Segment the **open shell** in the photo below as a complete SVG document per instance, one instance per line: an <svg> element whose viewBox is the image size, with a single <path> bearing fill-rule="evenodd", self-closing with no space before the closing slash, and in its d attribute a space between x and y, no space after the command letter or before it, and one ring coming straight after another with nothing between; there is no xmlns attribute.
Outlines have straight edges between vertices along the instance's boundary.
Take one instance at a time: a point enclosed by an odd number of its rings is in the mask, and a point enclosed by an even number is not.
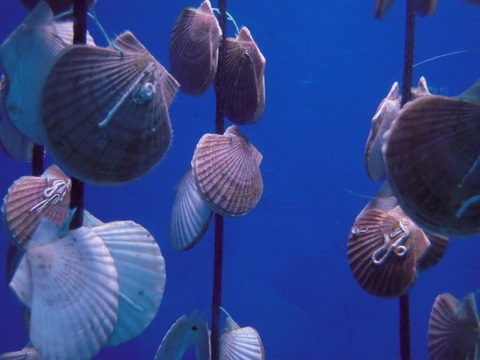
<svg viewBox="0 0 480 360"><path fill-rule="evenodd" d="M69 208L71 185L71 181L56 165L52 165L47 169L43 175L39 177L29 176L24 176L15 181L9 189L2 206L3 218L8 234L15 243L21 247L25 248L27 243L34 232L39 222L41 217L45 217L59 226L67 219L70 213Z"/></svg>
<svg viewBox="0 0 480 360"><path fill-rule="evenodd" d="M245 137L236 126L232 124L223 135L213 134L207 134L202 137L197 145L192 161L193 173L197 187L207 202L213 210L224 216L243 216L252 210L258 202L263 192L263 182L259 166L262 156L258 151Z"/></svg>
<svg viewBox="0 0 480 360"><path fill-rule="evenodd" d="M388 177L393 191L406 214L421 227L431 232L446 235L470 235L480 231L480 169L478 165L480 161L480 104L455 98L432 95L420 98L408 103L404 108L388 132L384 152Z"/></svg>
<svg viewBox="0 0 480 360"><path fill-rule="evenodd" d="M198 190L194 180L192 171L190 168L184 175L176 187L176 194L171 214L169 238L172 246L175 251L182 251L191 249L202 238L206 231L212 217L212 211L208 204L203 198L201 194Z"/></svg>
<svg viewBox="0 0 480 360"><path fill-rule="evenodd" d="M101 185L113 185L128 182L143 176L157 165L169 148L172 133L168 109L178 87L176 82L129 31L116 38L115 42L122 52L113 49L90 46L72 46L63 51L54 65L45 83L42 102L43 124L42 132L45 146L57 162L74 176L84 181Z"/></svg>
<svg viewBox="0 0 480 360"><path fill-rule="evenodd" d="M241 328L230 318L226 318L226 326L227 332L222 335L220 339L220 353L219 360L265 360L265 353L261 339L257 331L251 327L245 327Z"/></svg>
<svg viewBox="0 0 480 360"><path fill-rule="evenodd" d="M225 115L231 122L241 125L248 124L252 124L258 121L263 113L265 105L265 88L264 73L266 61L252 37L249 30L246 27L242 27L236 39L226 39L225 70L223 80Z"/></svg>
<svg viewBox="0 0 480 360"><path fill-rule="evenodd" d="M198 96L205 92L211 84L214 78L216 71L218 59L218 51L222 33L220 27L211 7L210 1L207 0L202 3L198 9L194 8L188 8L184 9L178 18L172 31L170 47L170 59L171 73L181 85L180 89L185 93L194 96Z"/></svg>

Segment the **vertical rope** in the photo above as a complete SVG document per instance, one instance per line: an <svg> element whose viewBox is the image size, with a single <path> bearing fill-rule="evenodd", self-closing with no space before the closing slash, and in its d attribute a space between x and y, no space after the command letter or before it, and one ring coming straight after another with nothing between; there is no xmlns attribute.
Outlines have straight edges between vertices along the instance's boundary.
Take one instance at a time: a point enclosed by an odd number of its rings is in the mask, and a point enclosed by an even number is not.
<svg viewBox="0 0 480 360"><path fill-rule="evenodd" d="M213 283L212 306L212 327L211 338L212 360L219 360L220 315L222 282L224 222L223 216L215 213L215 230ZM218 0L219 16L219 25L222 31L222 38L220 43L216 77L215 78L216 108L215 131L218 134L224 134L224 79L225 58L226 46L226 23L227 19L226 12L227 0Z"/></svg>
<svg viewBox="0 0 480 360"><path fill-rule="evenodd" d="M43 146L36 144L33 145L32 154L32 176L39 176L43 174L44 168L44 150Z"/></svg>

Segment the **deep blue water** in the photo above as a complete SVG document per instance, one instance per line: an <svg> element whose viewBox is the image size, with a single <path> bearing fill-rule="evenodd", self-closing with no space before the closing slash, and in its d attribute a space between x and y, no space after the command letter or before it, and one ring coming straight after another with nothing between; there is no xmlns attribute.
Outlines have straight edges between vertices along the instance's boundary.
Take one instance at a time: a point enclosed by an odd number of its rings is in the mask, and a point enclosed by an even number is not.
<svg viewBox="0 0 480 360"><path fill-rule="evenodd" d="M228 10L240 25L246 25L266 58L266 108L260 123L240 128L263 155L261 167L265 187L261 202L244 218L225 218L223 305L241 326L253 325L260 333L268 359L331 359L382 360L399 358L398 333L398 301L375 298L361 290L351 275L346 256L347 236L357 214L380 185L368 179L363 166L363 149L375 109L395 81L401 81L403 55L404 1L398 0L385 20L373 20L373 1L267 1L229 0ZM86 208L103 221L132 220L143 225L155 236L165 258L167 271L166 291L156 318L141 336L117 347L102 350L95 359L153 359L163 336L178 317L209 306L212 298L213 233L211 229L194 249L185 253L174 253L168 241L168 226L175 185L189 165L196 143L203 134L214 131L215 101L211 88L207 94L195 99L179 93L169 111L174 131L173 144L166 157L150 174L132 183L115 187L86 186ZM414 82L424 75L432 93L453 96L468 88L479 76L480 52L480 7L458 0L440 1L435 16L417 19L415 62L454 51L468 49L472 51L435 60L415 68ZM427 326L431 307L437 294L448 292L459 298L479 288L480 263L480 237L466 238L453 238L443 259L438 265L422 273L411 291L411 327L412 359L427 359ZM103 26L111 37L129 29L168 70L168 48L171 29L181 9L201 3L184 0L99 1L95 10ZM23 309L15 297L3 283L0 287L0 353L21 349L29 341L23 326ZM0 41L6 38L27 13L16 0L2 0L0 11ZM0 192L3 196L14 180L30 171L29 164L19 164L0 153ZM8 238L0 232L0 258L5 259ZM0 268L0 279L6 278L3 264ZM230 36L234 35L229 22Z"/></svg>

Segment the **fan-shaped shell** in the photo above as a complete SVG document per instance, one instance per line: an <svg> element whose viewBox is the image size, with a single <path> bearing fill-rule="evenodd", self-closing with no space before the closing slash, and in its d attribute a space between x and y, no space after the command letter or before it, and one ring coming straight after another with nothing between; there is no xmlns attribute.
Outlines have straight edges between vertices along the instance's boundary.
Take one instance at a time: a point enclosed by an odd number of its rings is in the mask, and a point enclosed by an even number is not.
<svg viewBox="0 0 480 360"><path fill-rule="evenodd" d="M212 211L208 204L204 199L198 190L194 180L192 171L190 168L184 175L176 187L176 194L171 214L170 225L170 231L169 236L171 245L175 251L190 250L202 238L206 231L212 217Z"/></svg>
<svg viewBox="0 0 480 360"><path fill-rule="evenodd" d="M70 213L69 208L71 185L71 181L56 165L52 165L47 169L43 175L39 177L29 176L24 176L15 181L13 185L9 188L8 192L4 199L2 209L4 222L8 233L13 241L18 245L25 248L27 243L34 232L39 222L41 217L47 218L59 226L67 219Z"/></svg>
<svg viewBox="0 0 480 360"><path fill-rule="evenodd" d="M244 136L234 124L227 129L223 135L213 134L207 134L202 137L197 145L192 161L192 167L196 185L211 208L220 214L226 216L242 216L251 211L259 201L263 190L263 181L259 167L262 157L258 151Z"/></svg>
<svg viewBox="0 0 480 360"><path fill-rule="evenodd" d="M226 324L226 328L231 330L223 334L220 339L220 353L219 360L265 360L265 353L261 339L257 331L251 327L245 327L241 328L234 323L233 330L231 325ZM226 323L229 321L234 322L229 318L227 318Z"/></svg>
<svg viewBox="0 0 480 360"><path fill-rule="evenodd" d="M108 341L108 346L114 346L138 335L150 324L156 314L162 299L166 280L165 263L159 247L152 235L144 228L132 221L116 221L91 228L95 234L103 240L113 258L119 277L119 285L120 293L118 311L118 319L113 332Z"/></svg>
<svg viewBox="0 0 480 360"><path fill-rule="evenodd" d="M225 70L222 80L224 83L224 106L225 116L234 123L241 125L248 124L252 124L258 121L263 113L265 105L265 92L264 73L266 61L252 37L249 30L245 27L242 27L236 39L226 39Z"/></svg>
<svg viewBox="0 0 480 360"><path fill-rule="evenodd" d="M466 297L461 304L451 295L446 293L437 296L430 317L428 335L428 347L431 360L455 360L466 359L468 353L475 351L476 342L478 334L478 321L472 293Z"/></svg>
<svg viewBox="0 0 480 360"><path fill-rule="evenodd" d="M117 317L119 288L118 283L118 276L113 259L101 239L90 228L82 227L72 231L60 239L57 234L58 229L50 220L42 219L29 245L25 256L30 264L32 295L31 302L30 337L33 346L44 359L90 359L104 346L113 330Z"/></svg>
<svg viewBox="0 0 480 360"><path fill-rule="evenodd" d="M213 81L216 71L218 59L218 51L222 34L220 27L214 14L211 7L210 1L207 0L202 3L198 9L194 8L188 8L184 9L178 18L172 31L170 46L170 59L171 73L181 85L180 90L187 94L195 96L199 96L207 90Z"/></svg>
<svg viewBox="0 0 480 360"><path fill-rule="evenodd" d="M162 158L168 149L171 141L171 126L168 111L168 106L172 100L178 84L138 41L129 31L116 38L115 43L123 52L108 48L102 48L91 46L71 46L60 54L47 79L43 92L42 106L43 120L42 134L46 148L57 161L74 176L84 181L104 185L111 185L128 182L138 178L150 171Z"/></svg>
<svg viewBox="0 0 480 360"><path fill-rule="evenodd" d="M42 360L40 356L33 347L32 347L28 345L26 347L19 351L10 352L0 355L0 360Z"/></svg>
<svg viewBox="0 0 480 360"><path fill-rule="evenodd" d="M478 165L480 158L480 104L468 101L432 95L420 98L407 104L387 134L386 147L384 151L387 172L392 189L405 213L420 226L431 232L446 235L469 235L480 231L480 185L480 173Z"/></svg>

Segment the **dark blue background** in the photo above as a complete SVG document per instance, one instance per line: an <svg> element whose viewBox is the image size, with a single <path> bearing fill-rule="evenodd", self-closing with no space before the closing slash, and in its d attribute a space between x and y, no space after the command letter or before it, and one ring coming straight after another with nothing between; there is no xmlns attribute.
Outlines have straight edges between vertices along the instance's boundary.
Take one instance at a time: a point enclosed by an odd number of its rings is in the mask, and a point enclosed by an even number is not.
<svg viewBox="0 0 480 360"><path fill-rule="evenodd" d="M225 219L225 235L223 305L241 326L254 326L261 335L268 359L333 359L380 360L399 358L398 335L398 300L379 299L367 294L357 285L350 272L346 257L347 236L356 216L380 185L367 179L363 166L363 149L375 109L395 81L400 81L403 57L404 0L397 0L385 21L373 20L373 1L274 1L229 0L228 10L240 25L246 25L266 58L266 109L259 123L241 129L263 155L262 170L265 189L257 208L244 218ZM170 109L174 134L173 145L162 163L145 177L130 184L111 188L90 186L86 187L86 208L103 221L131 219L143 225L156 237L166 260L167 283L163 301L153 322L140 337L118 347L103 349L95 359L153 359L163 336L177 318L197 308L204 310L211 302L213 250L213 231L209 231L194 249L186 253L174 253L168 241L168 226L175 185L189 165L196 143L204 133L213 132L215 107L213 91L198 98L191 98L179 93ZM457 0L439 1L437 13L431 18L417 18L416 62L457 50L474 49L469 52L439 59L416 67L413 81L424 75L433 93L454 96L462 92L478 78L480 58L480 7ZM437 294L448 292L459 298L479 288L479 265L480 237L454 238L443 260L435 267L422 273L411 291L412 359L427 359L427 327L431 307ZM171 29L181 9L201 3L182 0L115 1L99 0L96 11L103 26L112 37L129 29L168 70L168 48ZM22 306L3 284L0 288L0 353L20 349L28 342L23 327ZM0 40L5 39L27 13L16 0L0 0ZM15 179L30 172L29 164L19 164L0 153L0 193L4 194ZM7 236L0 233L0 258L5 259ZM0 266L0 279L5 279L4 268ZM229 23L229 36L233 36L233 26Z"/></svg>

